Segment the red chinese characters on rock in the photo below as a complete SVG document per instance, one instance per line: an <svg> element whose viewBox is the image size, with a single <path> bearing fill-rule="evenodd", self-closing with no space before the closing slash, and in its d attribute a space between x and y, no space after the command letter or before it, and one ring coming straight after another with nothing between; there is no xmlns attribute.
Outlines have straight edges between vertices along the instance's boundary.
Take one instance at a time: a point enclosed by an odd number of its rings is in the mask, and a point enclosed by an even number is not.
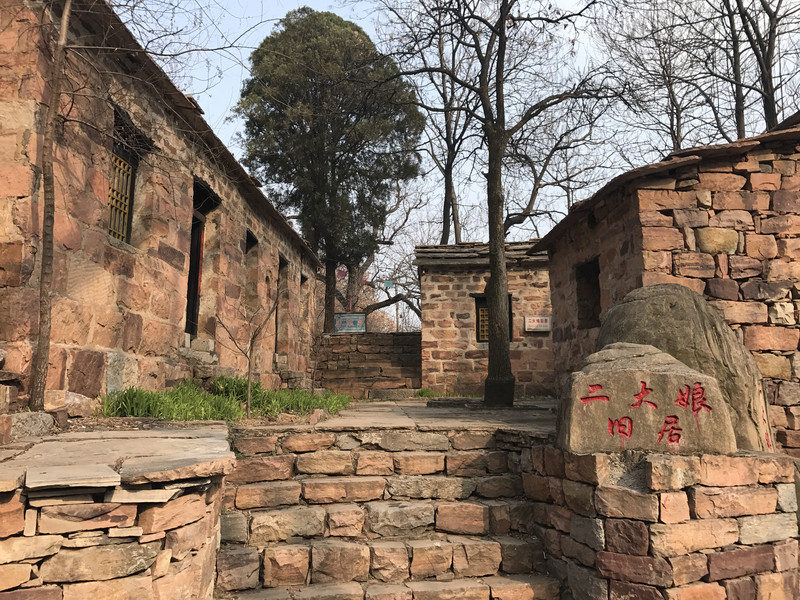
<svg viewBox="0 0 800 600"><path fill-rule="evenodd" d="M623 418L613 420L609 418L608 427L609 434L613 437L615 434L619 434L620 438L629 439L633 433L633 420L629 417L621 417Z"/></svg>
<svg viewBox="0 0 800 600"><path fill-rule="evenodd" d="M605 395L597 395L595 396L589 395L580 398L580 401L585 404L590 402L597 401L609 402L610 398ZM594 393L602 390L602 385L598 384L589 384L589 393L594 395Z"/></svg>
<svg viewBox="0 0 800 600"><path fill-rule="evenodd" d="M696 415L704 409L711 413L712 409L707 403L705 393L705 389L699 382L695 382L691 390L687 384L683 390L679 390L678 394L678 398L675 402L676 405L685 408L689 407L690 403L692 412Z"/></svg>
<svg viewBox="0 0 800 600"><path fill-rule="evenodd" d="M657 404L647 400L645 400L646 396L653 392L653 389L647 387L646 382L640 381L641 388L639 393L635 394L634 397L638 402L628 405L634 408L638 408L645 404L649 406L654 409L658 408Z"/></svg>
<svg viewBox="0 0 800 600"><path fill-rule="evenodd" d="M657 443L659 445L666 433L668 443L673 444L679 444L681 441L682 429L679 425L679 417L675 415L671 415L666 417L657 437Z"/></svg>

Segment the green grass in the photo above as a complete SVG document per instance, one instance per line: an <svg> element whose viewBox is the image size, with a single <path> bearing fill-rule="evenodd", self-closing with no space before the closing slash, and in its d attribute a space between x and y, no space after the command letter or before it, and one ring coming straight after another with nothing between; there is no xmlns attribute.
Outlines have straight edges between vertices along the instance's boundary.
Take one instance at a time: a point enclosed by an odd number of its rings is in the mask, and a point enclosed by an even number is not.
<svg viewBox="0 0 800 600"><path fill-rule="evenodd" d="M437 397L441 396L441 394L431 389L427 388L421 388L417 390L415 395L418 397L428 398L429 397Z"/></svg>
<svg viewBox="0 0 800 600"><path fill-rule="evenodd" d="M110 394L103 400L103 416L126 417L145 417L172 420L214 420L237 421L245 417L244 405L246 397L247 381L241 378L220 376L212 381L208 392L189 380L171 389L159 392L131 388ZM253 383L251 391L251 412L253 417L274 417L281 413L307 414L318 408L323 408L334 414L347 406L351 400L348 396L329 393L319 396L303 390L266 390L258 383Z"/></svg>

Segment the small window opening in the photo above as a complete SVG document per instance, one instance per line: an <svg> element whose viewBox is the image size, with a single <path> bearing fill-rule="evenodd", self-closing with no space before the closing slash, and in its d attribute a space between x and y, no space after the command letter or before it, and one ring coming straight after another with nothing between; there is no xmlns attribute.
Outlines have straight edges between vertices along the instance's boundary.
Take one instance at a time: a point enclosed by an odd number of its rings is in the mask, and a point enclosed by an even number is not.
<svg viewBox="0 0 800 600"><path fill-rule="evenodd" d="M154 143L135 127L129 117L118 107L114 107L113 147L111 159L112 167L109 183L108 203L109 209L108 234L126 243L130 243L136 173L141 157L154 149Z"/></svg>
<svg viewBox="0 0 800 600"><path fill-rule="evenodd" d="M473 294L475 301L476 325L476 342L488 342L489 334L489 314L488 301L485 294ZM509 293L508 298L509 328L509 338L513 337L513 326L512 297Z"/></svg>
<svg viewBox="0 0 800 600"><path fill-rule="evenodd" d="M283 256L279 256L279 265L276 284L277 290L275 302L276 302L275 311L275 340L274 353L286 353L288 345L288 324L287 320L289 304L289 300L288 273L289 263Z"/></svg>
<svg viewBox="0 0 800 600"><path fill-rule="evenodd" d="M202 279L203 257L206 216L221 204L221 200L210 188L207 184L198 178L195 178L193 188L193 205L194 209L191 229L189 267L187 291L186 316L185 332L194 338L198 332L200 297Z"/></svg>
<svg viewBox="0 0 800 600"><path fill-rule="evenodd" d="M575 267L577 308L578 316L578 329L584 329L600 327L601 295L599 277L600 273L598 256L591 260Z"/></svg>
<svg viewBox="0 0 800 600"><path fill-rule="evenodd" d="M302 302L302 319L305 326L308 317L310 308L309 278L306 275L300 274L300 291Z"/></svg>
<svg viewBox="0 0 800 600"><path fill-rule="evenodd" d="M247 230L245 241L245 255L246 277L245 301L248 308L254 311L259 308L258 286L259 274L259 263L258 240L250 230Z"/></svg>

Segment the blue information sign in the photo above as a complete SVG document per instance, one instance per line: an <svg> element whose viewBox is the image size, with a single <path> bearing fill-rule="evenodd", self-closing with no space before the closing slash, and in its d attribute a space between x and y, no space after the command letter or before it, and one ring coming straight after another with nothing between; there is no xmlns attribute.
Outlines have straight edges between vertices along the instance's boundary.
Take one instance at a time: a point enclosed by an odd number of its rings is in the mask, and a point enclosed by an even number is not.
<svg viewBox="0 0 800 600"><path fill-rule="evenodd" d="M358 313L342 313L338 314L335 314L334 329L334 333L355 333L366 332L366 315Z"/></svg>

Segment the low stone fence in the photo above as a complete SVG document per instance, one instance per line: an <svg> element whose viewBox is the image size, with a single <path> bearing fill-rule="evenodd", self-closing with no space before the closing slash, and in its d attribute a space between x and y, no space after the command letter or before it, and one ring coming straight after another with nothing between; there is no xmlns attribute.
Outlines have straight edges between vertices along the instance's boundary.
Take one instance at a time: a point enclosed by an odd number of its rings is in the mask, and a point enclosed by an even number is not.
<svg viewBox="0 0 800 600"><path fill-rule="evenodd" d="M3 449L3 458L13 457L0 463L0 600L84 600L89 599L188 600L212 600L221 504L222 477L233 465L233 455L228 451L224 427L214 435L196 431L161 433L142 431L75 434L46 438L38 443L23 440Z"/></svg>
<svg viewBox="0 0 800 600"><path fill-rule="evenodd" d="M576 598L599 600L617 599L658 600L765 598L787 600L796 599L800 583L798 576L798 536L795 470L792 458L776 454L675 456L658 454L570 454L548 446L531 449L530 470L522 474L526 494L531 500L533 530L541 537L549 557L547 563L550 572L566 582Z"/></svg>
<svg viewBox="0 0 800 600"><path fill-rule="evenodd" d="M469 600L496 598L558 599L559 581L544 576L545 558L542 542L532 531L532 505L523 493L523 449L549 437L485 428L476 422L471 429L448 430L448 426L415 427L412 422L395 429L373 421L383 414L378 406L371 417L336 426L325 423L300 431L278 428L234 430L233 445L242 456L226 481L217 582L218 593L237 597L237 590L271 587L269 599L362 600L394 600L461 598Z"/></svg>
<svg viewBox="0 0 800 600"><path fill-rule="evenodd" d="M317 359L316 384L334 392L347 394L355 398L367 398L372 390L415 389L421 387L421 333L409 333L326 334L321 338Z"/></svg>

